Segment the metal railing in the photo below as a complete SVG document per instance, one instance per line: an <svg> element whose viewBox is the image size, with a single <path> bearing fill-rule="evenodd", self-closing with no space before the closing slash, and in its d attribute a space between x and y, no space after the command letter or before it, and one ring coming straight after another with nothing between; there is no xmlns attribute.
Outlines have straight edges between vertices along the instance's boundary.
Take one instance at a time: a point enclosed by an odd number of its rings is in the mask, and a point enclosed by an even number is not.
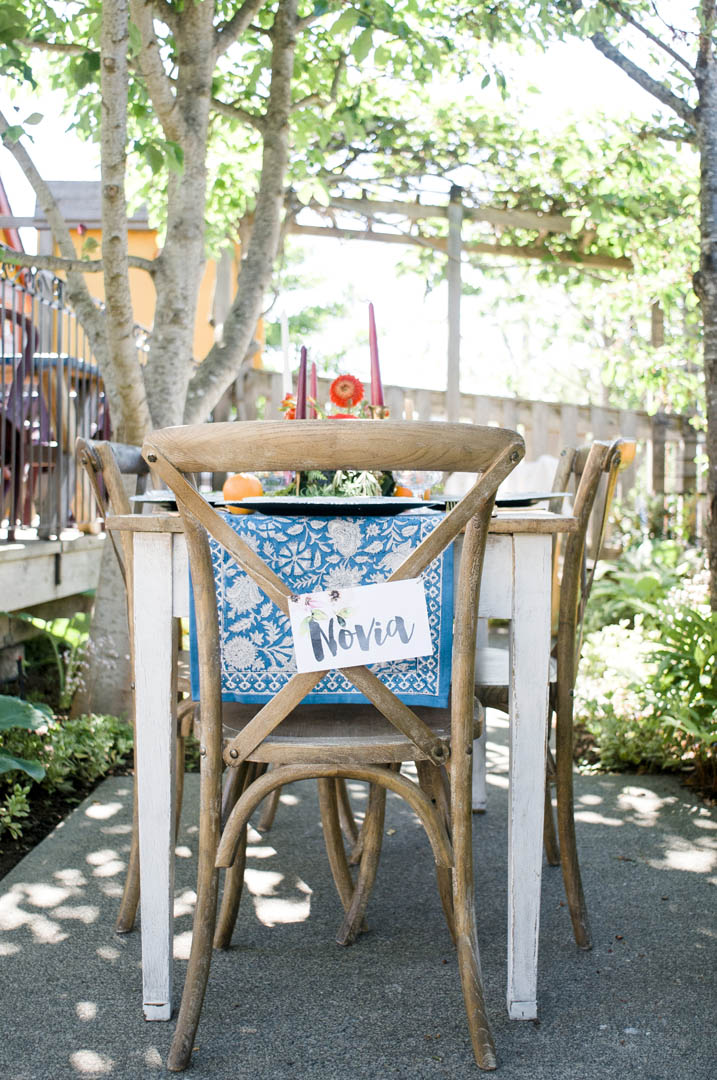
<svg viewBox="0 0 717 1080"><path fill-rule="evenodd" d="M74 312L65 305L63 294L64 283L48 272L24 270L12 276L0 276L0 326L3 330L0 351L0 460L2 464L2 520L0 540L13 541L21 530L29 530L43 540L58 536L68 527L94 529L95 510L89 489L75 467L74 446L76 437L110 437L110 419L102 381L86 335Z"/></svg>

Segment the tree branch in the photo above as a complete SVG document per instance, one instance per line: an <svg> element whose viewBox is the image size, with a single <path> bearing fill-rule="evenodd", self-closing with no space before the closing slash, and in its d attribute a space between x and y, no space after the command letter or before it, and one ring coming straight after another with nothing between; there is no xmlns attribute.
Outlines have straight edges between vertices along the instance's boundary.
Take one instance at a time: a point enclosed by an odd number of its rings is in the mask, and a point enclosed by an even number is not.
<svg viewBox="0 0 717 1080"><path fill-rule="evenodd" d="M94 52L79 44L63 42L51 42L44 39L25 38L19 39L18 43L24 47L34 49L41 51L50 52L67 55L82 55Z"/></svg>
<svg viewBox="0 0 717 1080"><path fill-rule="evenodd" d="M32 254L12 250L0 243L0 263L4 264L49 270L54 272L63 273L74 271L84 274L89 273L100 273L104 271L104 263L102 259L65 258L61 256ZM157 268L154 261L131 255L128 258L128 265L133 268L141 269L153 275Z"/></svg>
<svg viewBox="0 0 717 1080"><path fill-rule="evenodd" d="M224 102L212 97L211 106L215 112L233 119L237 119L246 124L253 127L260 132L264 132L265 122L265 118L258 114L252 112L232 103Z"/></svg>
<svg viewBox="0 0 717 1080"><path fill-rule="evenodd" d="M142 49L138 57L138 65L146 81L148 92L166 137L173 142L182 143L185 134L184 126L174 95L172 82L163 65L159 44L154 31L153 20L153 5L150 0L130 0L130 8L132 19L140 32L142 40Z"/></svg>
<svg viewBox="0 0 717 1080"><path fill-rule="evenodd" d="M603 0L606 6L612 10L646 37L678 63L685 67L692 76L695 74L694 69L686 59L679 54L646 27L640 23L624 9L622 5L614 0Z"/></svg>
<svg viewBox="0 0 717 1080"><path fill-rule="evenodd" d="M216 28L215 33L215 52L217 56L223 55L230 47L244 32L248 28L256 14L262 5L263 0L244 0L244 2L231 19Z"/></svg>
<svg viewBox="0 0 717 1080"><path fill-rule="evenodd" d="M70 233L65 221L49 188L37 170L28 152L19 140L7 142L3 140L5 146L13 156L33 188L40 206L50 226L53 238L59 249L62 256L72 262L76 261L76 254ZM68 296L89 336L96 354L101 352L104 344L105 326L103 316L96 308L83 277L74 268L68 271ZM0 111L0 138L10 127L4 115Z"/></svg>
<svg viewBox="0 0 717 1080"><path fill-rule="evenodd" d="M644 139L653 136L662 140L676 142L686 142L692 144L696 143L697 139L697 134L694 128L689 127L681 128L652 128L645 126L638 133L639 138Z"/></svg>
<svg viewBox="0 0 717 1080"><path fill-rule="evenodd" d="M174 35L176 31L178 24L178 11L174 8L169 0L156 0L157 4L156 11L156 17L167 25Z"/></svg>
<svg viewBox="0 0 717 1080"><path fill-rule="evenodd" d="M634 81L649 93L678 114L684 121L692 126L696 126L696 111L682 98L675 94L662 83L655 79L627 57L600 33L594 33L590 39L594 46Z"/></svg>
<svg viewBox="0 0 717 1080"><path fill-rule="evenodd" d="M187 395L184 420L188 423L201 421L234 379L252 338L271 276L280 234L286 172L289 154L289 127L297 16L297 0L280 0L273 25L271 79L263 143L262 168L252 231L237 283L237 294L224 324L222 340L214 345L191 379Z"/></svg>
<svg viewBox="0 0 717 1080"><path fill-rule="evenodd" d="M318 93L312 93L300 98L293 102L291 107L292 112L304 108L314 105L320 104L324 106L330 104L329 100Z"/></svg>
<svg viewBox="0 0 717 1080"><path fill-rule="evenodd" d="M145 386L137 355L129 279L127 209L125 191L128 82L129 0L104 0L102 7L101 50L101 91L102 113L101 136L102 222L102 245L107 333L107 360L103 367L103 379L109 396L116 438L137 444L152 427Z"/></svg>
<svg viewBox="0 0 717 1080"><path fill-rule="evenodd" d="M697 68L703 70L708 63L711 54L712 44L712 38L715 26L715 5L714 0L704 0L702 7L703 26L701 28L699 38L698 57Z"/></svg>
<svg viewBox="0 0 717 1080"><path fill-rule="evenodd" d="M330 98L333 102L337 99L339 86L341 78L345 70L346 64L346 54L342 51L339 55L333 76L330 91Z"/></svg>

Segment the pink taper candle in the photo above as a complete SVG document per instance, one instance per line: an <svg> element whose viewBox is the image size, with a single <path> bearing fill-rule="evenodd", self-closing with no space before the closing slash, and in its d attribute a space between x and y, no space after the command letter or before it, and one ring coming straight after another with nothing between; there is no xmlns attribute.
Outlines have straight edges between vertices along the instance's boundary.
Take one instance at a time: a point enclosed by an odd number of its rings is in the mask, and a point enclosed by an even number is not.
<svg viewBox="0 0 717 1080"><path fill-rule="evenodd" d="M317 370L316 363L312 361L310 374L309 393L310 402L308 406L308 419L315 419L317 416L315 405L318 395L318 391Z"/></svg>
<svg viewBox="0 0 717 1080"><path fill-rule="evenodd" d="M305 346L302 346L300 352L300 362L297 381L296 404L296 419L306 419L307 411L307 351Z"/></svg>
<svg viewBox="0 0 717 1080"><path fill-rule="evenodd" d="M376 328L373 303L369 303L369 340L371 364L371 405L376 406L383 406L384 402L383 391L380 372Z"/></svg>

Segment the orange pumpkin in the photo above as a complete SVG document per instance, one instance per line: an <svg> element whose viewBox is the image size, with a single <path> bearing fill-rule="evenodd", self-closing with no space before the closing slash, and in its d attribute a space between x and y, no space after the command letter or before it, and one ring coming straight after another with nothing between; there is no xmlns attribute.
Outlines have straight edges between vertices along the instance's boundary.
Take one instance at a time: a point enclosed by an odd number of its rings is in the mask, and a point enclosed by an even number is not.
<svg viewBox="0 0 717 1080"><path fill-rule="evenodd" d="M229 476L222 487L222 494L226 501L239 501L245 498L263 495L263 487L260 480L253 474L240 473ZM251 513L251 510L238 507L232 507L226 506L227 510L232 513L239 514Z"/></svg>

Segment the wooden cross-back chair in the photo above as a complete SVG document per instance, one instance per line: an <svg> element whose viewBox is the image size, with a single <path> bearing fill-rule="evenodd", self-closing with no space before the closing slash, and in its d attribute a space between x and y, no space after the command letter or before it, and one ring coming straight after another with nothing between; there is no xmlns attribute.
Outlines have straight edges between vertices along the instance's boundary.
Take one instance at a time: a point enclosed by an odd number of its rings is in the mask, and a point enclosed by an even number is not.
<svg viewBox="0 0 717 1080"><path fill-rule="evenodd" d="M149 469L138 446L105 441L88 441L79 437L76 441L76 454L87 475L102 517L130 514L134 511L122 479L127 476L137 476L138 490L144 486ZM181 636L178 630L178 666L177 687L180 695L188 695L177 703L176 818L178 827L182 807L185 769L185 739L191 734L199 735L199 711L191 697L188 656L181 651ZM334 847L342 841L337 821L355 852L361 851L361 839L344 782L337 778L332 791L331 785L320 786L319 793L322 822L327 838ZM131 844L126 879L115 927L118 933L130 932L134 926L140 895L138 826L135 788ZM244 862L242 849L231 871L229 885L225 890L215 938L216 948L225 948L229 945L240 902ZM126 590L130 644L132 650L132 615L133 555L132 538L129 532L109 530L108 535L114 549ZM258 827L262 832L271 829L281 790L277 787L267 799ZM230 784L223 801L225 817L228 801L236 794ZM341 872L329 846L331 866L338 876ZM337 876L337 886L343 887L343 879Z"/></svg>
<svg viewBox="0 0 717 1080"><path fill-rule="evenodd" d="M555 759L548 748L548 770L546 786L544 833L546 856L550 865L560 863L576 942L582 949L592 948L591 932L580 872L575 832L573 789L573 693L582 641L582 627L597 562L601 551L620 468L634 458L634 443L618 438L611 443L596 441L581 447L564 449L559 459L552 490L563 493L574 484L575 492L572 512L578 521L578 530L566 536L564 550L556 543L554 550L554 642L550 676L550 714L555 716ZM508 650L489 646L477 649L476 672L477 693L483 705L508 713ZM474 807L484 805L485 739L483 735L478 752L476 775L480 788L474 795ZM551 783L556 788L559 849L555 833L551 795ZM561 494L550 500L549 509L557 514L562 511L563 498ZM591 566L586 556L589 532L591 536Z"/></svg>
<svg viewBox="0 0 717 1080"><path fill-rule="evenodd" d="M77 437L75 448L77 460L85 471L102 517L131 514L133 509L122 477L137 477L138 488L143 487L149 470L138 446L106 441L92 441ZM115 927L117 933L127 933L133 929L140 895L137 791L135 784L131 843L126 878ZM109 531L108 535L113 547L125 586L128 615L130 653L134 653L132 623L133 559L132 537L130 533ZM177 825L182 803L185 757L184 750L186 737L191 734L195 709L194 703L187 698L177 704L177 764L176 781ZM182 693L189 692L189 683L184 660L178 679L178 690ZM134 724L134 704L132 704L132 721Z"/></svg>
<svg viewBox="0 0 717 1080"><path fill-rule="evenodd" d="M199 656L202 741L198 884L192 947L178 1021L168 1061L169 1070L181 1071L190 1060L208 977L217 906L217 867L232 867L252 812L273 788L298 780L316 778L322 787L339 776L372 784L357 883L353 887L342 843L327 844L343 881L344 941L351 941L359 928L374 879L382 829L382 801L388 788L405 798L421 819L433 849L444 912L456 946L470 1033L476 1061L483 1069L495 1068L495 1048L485 1013L475 924L471 835L471 764L477 714L474 691L475 632L479 586L485 545L496 489L524 455L523 441L514 431L457 424L333 420L329 421L224 423L158 430L146 438L142 453L153 469L174 492L186 535L194 593ZM465 529L454 629L451 703L449 709L410 710L366 667L343 668L343 674L368 698L372 705L301 706L302 700L326 673L298 673L265 705L222 707L217 606L208 538L210 533L285 614L291 590L206 502L185 476L202 471L239 471L250 467L263 470L360 468L470 471L480 475L474 487L388 578L392 581L416 577ZM222 722L234 725L234 735L225 744L223 761L235 770L234 804L221 831ZM419 760L419 784L400 775L400 763Z"/></svg>

